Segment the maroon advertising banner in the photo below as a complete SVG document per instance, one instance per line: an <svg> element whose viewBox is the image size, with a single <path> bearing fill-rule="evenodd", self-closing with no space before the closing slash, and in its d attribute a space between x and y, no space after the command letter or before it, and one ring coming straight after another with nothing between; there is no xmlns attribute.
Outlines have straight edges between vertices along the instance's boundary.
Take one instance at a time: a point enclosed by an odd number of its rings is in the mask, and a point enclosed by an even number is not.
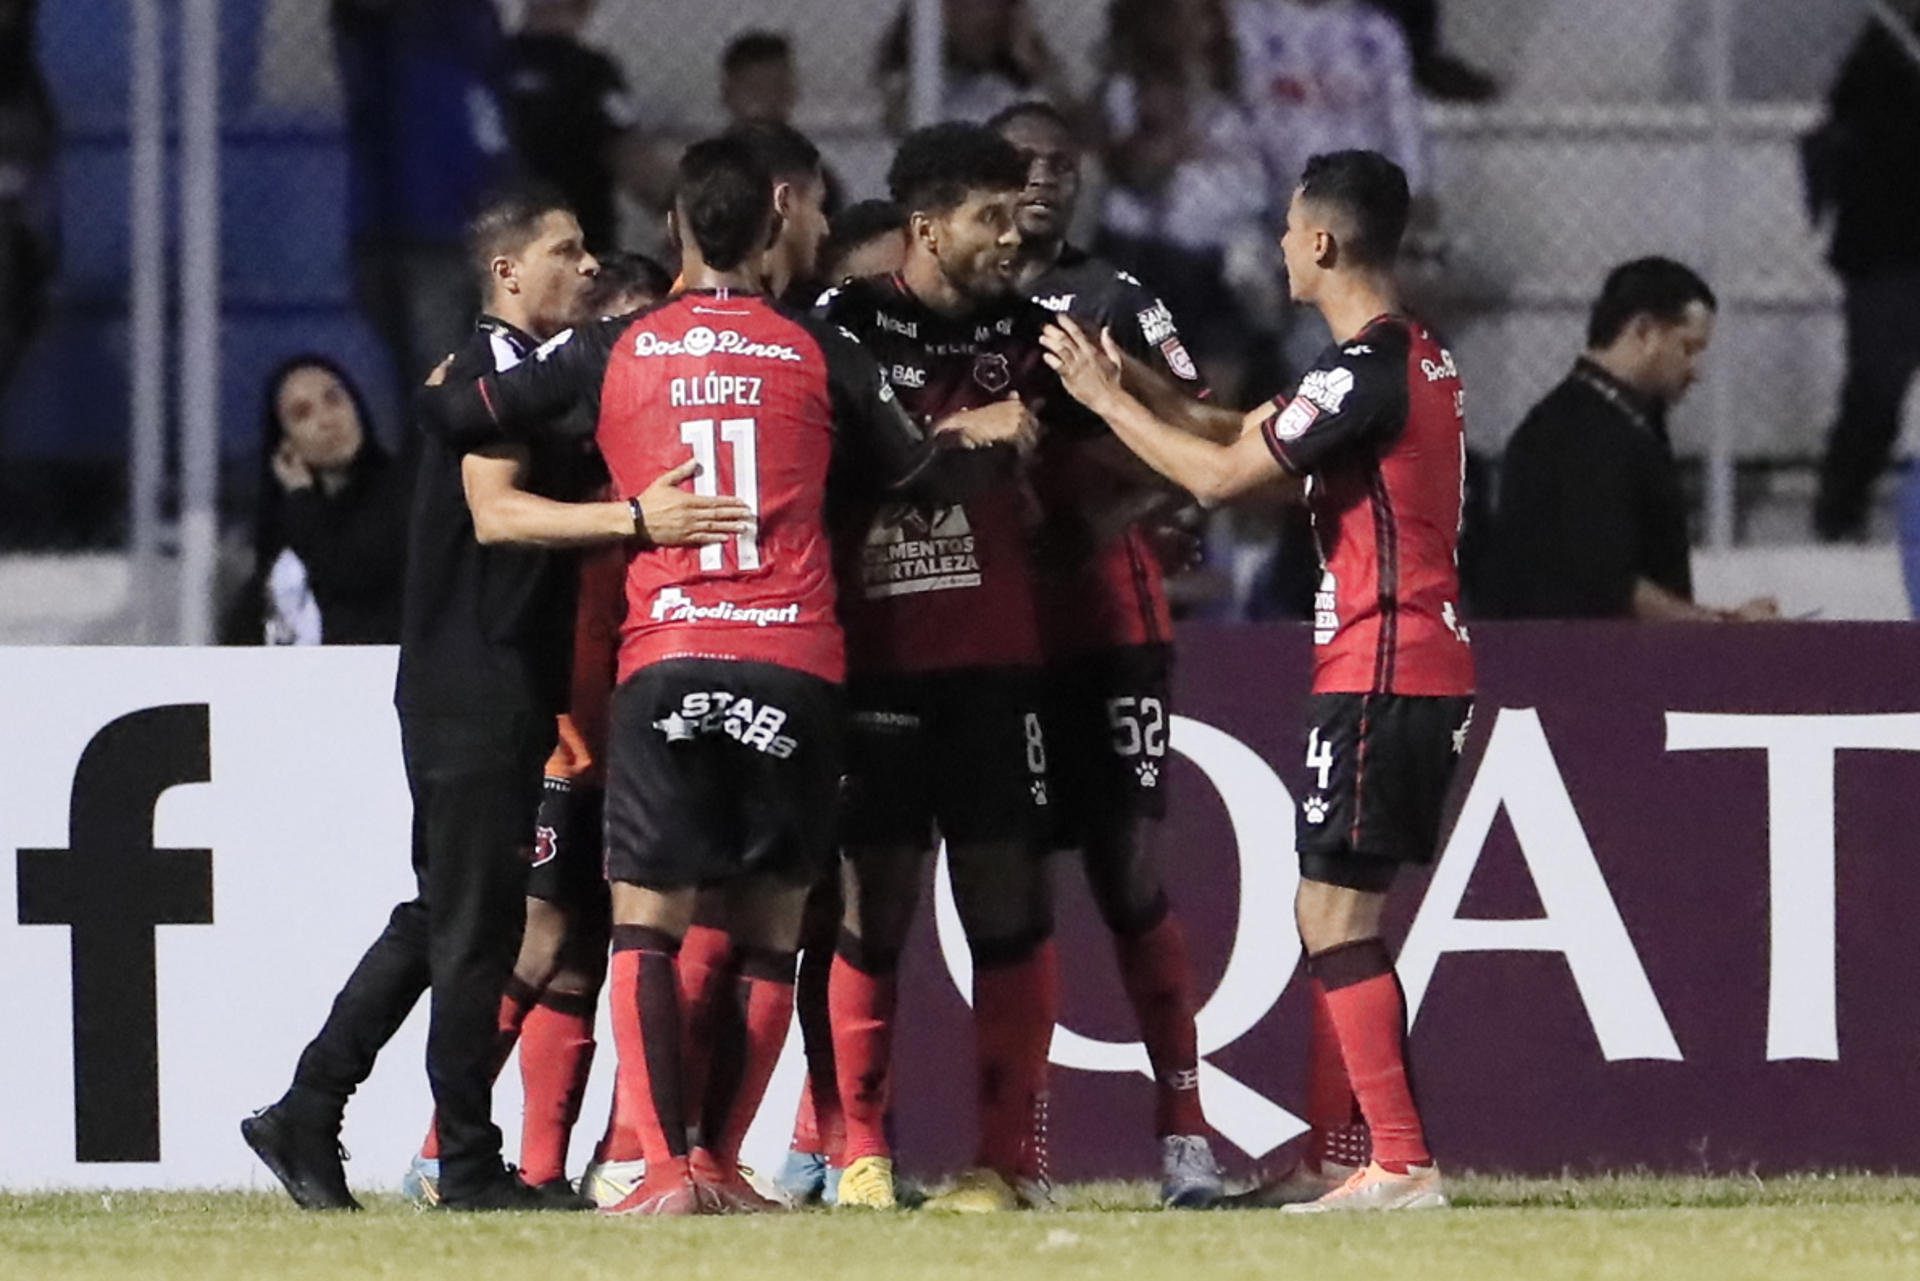
<svg viewBox="0 0 1920 1281"><path fill-rule="evenodd" d="M1396 888L1391 931L1410 1005L1416 1079L1436 1156L1454 1168L1539 1174L1646 1168L1669 1171L1920 1170L1920 636L1903 624L1786 624L1740 627L1511 624L1475 628L1481 692L1439 860ZM1300 723L1312 657L1304 628L1191 626L1180 634L1169 814L1158 854L1197 967L1203 1102L1228 1160L1272 1159L1302 1128L1306 1013L1292 913L1296 803L1310 797ZM1154 1166L1151 1082L1107 937L1074 867L1057 874L1065 1013L1055 1039L1049 1143L1056 1177L1148 1174ZM965 950L943 889L910 954L896 1098L902 1158L915 1169L964 1166L974 1134Z"/></svg>

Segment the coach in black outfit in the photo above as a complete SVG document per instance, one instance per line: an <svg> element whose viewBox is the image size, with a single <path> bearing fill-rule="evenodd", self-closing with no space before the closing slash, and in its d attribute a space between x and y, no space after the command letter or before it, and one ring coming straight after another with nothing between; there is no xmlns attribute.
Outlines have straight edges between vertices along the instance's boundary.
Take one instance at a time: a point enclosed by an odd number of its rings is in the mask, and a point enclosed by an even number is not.
<svg viewBox="0 0 1920 1281"><path fill-rule="evenodd" d="M1770 599L1754 600L1733 611L1711 610L1694 604L1687 507L1668 433L1667 413L1696 381L1698 364L1710 344L1717 301L1699 275L1671 259L1651 258L1625 263L1610 274L1589 318L1588 349L1565 380L1530 412L1510 440L1503 460L1492 570L1496 611L1511 617L1701 621L1772 617L1778 609Z"/></svg>
<svg viewBox="0 0 1920 1281"><path fill-rule="evenodd" d="M424 990L432 991L427 1060L441 1139L441 1203L451 1209L583 1209L585 1203L528 1189L501 1164L501 1137L491 1118L497 1013L518 948L541 777L568 688L576 561L560 551L644 535L661 544L717 540L694 529L714 512L733 512L732 500L697 499L673 486L687 476L673 472L632 501L576 502L602 473L589 449L593 422L560 422L519 440L496 428L459 435L422 424L397 689L403 756L414 803L412 857L420 892L398 906L339 994L320 1033L303 1053L286 1096L241 1124L247 1141L303 1208L358 1208L345 1183L337 1139L345 1103ZM574 216L557 192L530 187L492 200L476 219L471 238L477 265L486 277L488 308L446 375L467 379L515 365L578 319L596 268ZM497 485L504 470L518 485Z"/></svg>

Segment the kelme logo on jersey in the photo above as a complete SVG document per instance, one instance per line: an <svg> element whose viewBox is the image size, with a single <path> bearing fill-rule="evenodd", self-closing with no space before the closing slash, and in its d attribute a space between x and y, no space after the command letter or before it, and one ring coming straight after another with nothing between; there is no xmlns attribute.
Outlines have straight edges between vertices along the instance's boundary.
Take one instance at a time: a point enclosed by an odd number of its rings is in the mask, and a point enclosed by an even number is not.
<svg viewBox="0 0 1920 1281"><path fill-rule="evenodd" d="M1329 413L1338 413L1348 395L1353 391L1355 383L1353 372L1343 367L1337 367L1329 370L1315 370L1306 375L1299 388L1299 396L1312 402Z"/></svg>
<svg viewBox="0 0 1920 1281"><path fill-rule="evenodd" d="M797 739L779 732L790 717L784 710L726 691L697 691L684 694L678 708L652 723L668 742L688 742L705 735L721 734L751 748L780 759L789 758L797 748Z"/></svg>
<svg viewBox="0 0 1920 1281"><path fill-rule="evenodd" d="M796 349L784 345L756 342L733 330L716 331L705 326L691 327L679 341L664 338L650 331L644 331L635 339L634 354L639 357L686 356L701 358L716 354L801 363L804 359Z"/></svg>
<svg viewBox="0 0 1920 1281"><path fill-rule="evenodd" d="M801 608L797 603L778 607L743 607L727 601L706 605L698 604L679 587L669 587L657 593L649 613L654 622L717 622L751 624L760 627L798 623Z"/></svg>
<svg viewBox="0 0 1920 1281"><path fill-rule="evenodd" d="M973 531L963 506L941 507L930 514L902 503L883 510L870 529L862 555L862 577L865 597L875 599L980 586L982 578Z"/></svg>

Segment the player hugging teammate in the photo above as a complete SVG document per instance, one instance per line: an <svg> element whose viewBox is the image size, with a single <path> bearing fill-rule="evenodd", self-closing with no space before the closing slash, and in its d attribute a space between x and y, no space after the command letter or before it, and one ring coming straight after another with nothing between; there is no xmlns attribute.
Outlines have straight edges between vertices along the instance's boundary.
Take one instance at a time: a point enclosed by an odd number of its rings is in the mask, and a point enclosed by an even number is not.
<svg viewBox="0 0 1920 1281"><path fill-rule="evenodd" d="M876 1210L898 1204L888 1129L898 969L928 859L943 846L972 960L978 1137L974 1166L928 1208L977 1213L1047 1204L1046 1069L1059 998L1048 853L1076 851L1107 925L1152 1063L1165 1204L1206 1207L1222 1194L1199 1103L1191 970L1169 896L1148 858L1169 741L1170 617L1143 522L1176 505L1275 486L1309 503L1328 563L1309 753L1327 815L1303 839L1299 920L1315 991L1310 1152L1242 1203L1390 1209L1445 1204L1403 1070L1404 1008L1378 928L1380 903L1398 865L1432 858L1441 805L1468 716L1472 666L1453 606L1462 442L1457 374L1432 335L1397 313L1390 270L1407 211L1404 176L1371 152L1316 158L1292 207L1284 247L1295 297L1321 307L1339 338L1293 399L1241 415L1207 406L1168 310L1138 282L1066 244L1080 162L1065 121L1048 107L1025 103L985 127L948 123L908 136L888 173L908 242L901 270L831 289L810 317L772 300L811 269L824 227L818 154L797 134L722 137L687 150L675 210L683 290L665 304L563 335L513 369L452 381L425 400L444 433L517 432L588 414L617 493L634 493L663 473L748 514L725 541L624 549L624 608L583 610L583 629L619 623L618 679L606 710L583 680L573 714L590 726L574 755L605 759L604 876L611 885L611 1013L619 1054L614 1117L587 1189L608 1212L669 1215L778 1209L746 1180L738 1156L793 1020L798 949L812 953L800 1012L810 1070L790 1194ZM596 901L552 964L581 972L582 1003L549 1002L570 1019L548 1179L579 1107L607 899ZM544 848L579 846L581 828L544 824Z"/></svg>

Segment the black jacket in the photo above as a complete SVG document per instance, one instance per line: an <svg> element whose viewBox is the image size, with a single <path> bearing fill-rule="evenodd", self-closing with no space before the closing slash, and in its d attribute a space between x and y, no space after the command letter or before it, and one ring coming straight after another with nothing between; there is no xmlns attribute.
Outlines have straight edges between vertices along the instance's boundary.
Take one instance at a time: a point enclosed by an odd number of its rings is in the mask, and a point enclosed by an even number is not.
<svg viewBox="0 0 1920 1281"><path fill-rule="evenodd" d="M1503 461L1489 584L1496 613L1519 618L1629 618L1636 581L1643 578L1683 599L1692 599L1687 505L1667 433L1664 406L1628 388L1583 358L1571 374L1530 412L1508 444Z"/></svg>

